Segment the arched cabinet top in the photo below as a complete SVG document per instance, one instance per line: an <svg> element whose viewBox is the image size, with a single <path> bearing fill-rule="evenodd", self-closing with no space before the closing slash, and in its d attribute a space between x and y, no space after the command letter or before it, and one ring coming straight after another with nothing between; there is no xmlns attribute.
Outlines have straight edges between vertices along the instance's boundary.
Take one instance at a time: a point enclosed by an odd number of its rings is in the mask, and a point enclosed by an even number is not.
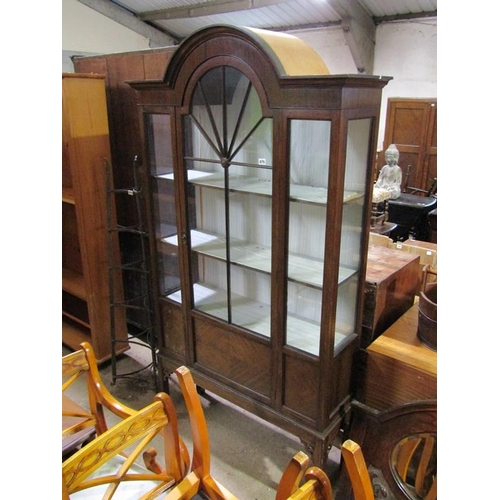
<svg viewBox="0 0 500 500"><path fill-rule="evenodd" d="M131 86L142 93L139 104L152 104L158 99L171 105L182 105L186 90L193 75L202 65L206 71L212 66L224 64L247 67L259 78L267 92L270 106L283 106L285 102L295 101L295 106L338 108L340 96L337 91L345 87L367 88L381 90L391 78L366 75L331 75L324 61L312 47L298 37L288 34L259 29L224 25L213 25L197 31L187 38L178 46L168 64L163 79L154 81L128 82ZM316 95L312 96L305 89L313 90ZM155 92L167 92L161 98Z"/></svg>
<svg viewBox="0 0 500 500"><path fill-rule="evenodd" d="M172 85L179 70L191 53L200 47L209 47L214 46L206 55L231 55L246 60L249 55L248 43L259 53L262 58L269 60L278 76L297 76L330 75L328 68L321 57L307 43L293 35L255 28L237 27L225 25L214 25L195 32L180 45L174 54L166 70L164 82Z"/></svg>

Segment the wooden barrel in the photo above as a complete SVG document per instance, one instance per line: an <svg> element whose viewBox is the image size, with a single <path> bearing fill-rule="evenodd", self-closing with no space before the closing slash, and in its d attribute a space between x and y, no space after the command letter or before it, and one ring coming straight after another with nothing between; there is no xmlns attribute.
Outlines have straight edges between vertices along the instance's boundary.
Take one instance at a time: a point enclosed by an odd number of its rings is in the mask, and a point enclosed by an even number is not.
<svg viewBox="0 0 500 500"><path fill-rule="evenodd" d="M417 335L421 342L433 350L437 351L437 282L426 284L424 279L424 288L420 293L418 320L418 326Z"/></svg>

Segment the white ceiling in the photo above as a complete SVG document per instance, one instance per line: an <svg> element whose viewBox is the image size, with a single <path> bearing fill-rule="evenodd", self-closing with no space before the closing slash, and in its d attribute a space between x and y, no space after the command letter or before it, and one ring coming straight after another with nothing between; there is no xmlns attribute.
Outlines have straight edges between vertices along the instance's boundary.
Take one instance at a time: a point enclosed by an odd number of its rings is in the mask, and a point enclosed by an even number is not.
<svg viewBox="0 0 500 500"><path fill-rule="evenodd" d="M158 30L172 39L171 44L176 44L196 30L212 24L228 24L283 31L295 29L304 29L345 24L353 20L361 24L366 22L363 17L369 18L373 24L400 19L410 19L416 17L437 17L437 0L78 0L82 3L110 17L115 16L114 21L124 22L124 17L134 18L141 23Z"/></svg>
<svg viewBox="0 0 500 500"><path fill-rule="evenodd" d="M426 17L437 17L437 0L77 0L82 3L149 39L151 47L158 47L176 45L195 31L213 24L225 24L267 29L277 31L305 30L336 26L343 29L348 44L359 72L371 72L375 39L375 29L378 24L385 22Z"/></svg>

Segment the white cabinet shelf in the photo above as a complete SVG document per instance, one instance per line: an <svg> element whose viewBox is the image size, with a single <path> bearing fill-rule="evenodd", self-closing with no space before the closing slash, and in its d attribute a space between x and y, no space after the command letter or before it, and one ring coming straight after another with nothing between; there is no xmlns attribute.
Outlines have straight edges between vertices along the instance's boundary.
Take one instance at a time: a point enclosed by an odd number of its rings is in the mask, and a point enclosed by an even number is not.
<svg viewBox="0 0 500 500"><path fill-rule="evenodd" d="M238 306L233 309L232 323L270 338L270 310L269 305L249 299L240 295L232 293L231 301ZM319 356L319 340L320 324L308 322L296 317L290 316L287 331L287 345L294 347L314 355ZM227 321L227 291L197 283L193 285L195 308L200 311L225 321ZM167 298L177 303L181 304L181 291L170 294ZM339 345L347 336L336 331L335 336L335 346Z"/></svg>
<svg viewBox="0 0 500 500"><path fill-rule="evenodd" d="M271 248L245 241L232 238L230 244L230 256L232 264L271 274ZM289 257L288 276L290 280L320 289L322 288L324 266L322 261L302 257L290 254ZM224 261L226 260L226 241L224 237L196 230L191 230L191 248L198 253ZM340 266L339 271L339 284L345 282L357 272ZM178 246L178 240L177 235L161 239L165 243Z"/></svg>
<svg viewBox="0 0 500 500"><path fill-rule="evenodd" d="M243 192L249 194L268 196L272 196L272 184L270 180L263 179L239 175L230 175L229 190L233 192ZM322 187L307 186L296 184L290 184L290 199L291 201L322 205L326 205L327 201L327 189ZM219 189L224 189L224 175L221 173L215 173L197 170L187 170L188 180L192 184L204 187L209 187ZM351 202L363 198L364 193L355 191L344 191L344 203ZM173 174L158 175L159 179L173 180Z"/></svg>

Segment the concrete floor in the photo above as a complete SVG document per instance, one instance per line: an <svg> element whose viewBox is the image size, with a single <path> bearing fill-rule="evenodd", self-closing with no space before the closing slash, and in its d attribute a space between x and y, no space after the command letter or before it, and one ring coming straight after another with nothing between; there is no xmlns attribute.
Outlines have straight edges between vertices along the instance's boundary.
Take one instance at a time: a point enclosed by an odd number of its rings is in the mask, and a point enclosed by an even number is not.
<svg viewBox="0 0 500 500"><path fill-rule="evenodd" d="M291 458L300 450L305 450L299 439L207 391L201 398L209 432L211 447L211 467L213 476L241 500L270 500L275 498L275 492L283 471ZM155 394L155 388L153 378L149 370L139 373L136 379L119 378L113 386L111 362L100 366L101 376L108 389L117 399L134 408L138 409L150 403ZM121 374L140 369L150 363L150 352L140 346L133 347L119 358L117 364L117 373ZM190 451L192 443L188 416L180 389L173 375L169 384L171 396L177 408L180 432ZM325 469L334 483L340 459L340 450L333 446ZM71 387L67 394L82 406L86 407L86 390L84 384ZM63 346L63 355L71 352Z"/></svg>

